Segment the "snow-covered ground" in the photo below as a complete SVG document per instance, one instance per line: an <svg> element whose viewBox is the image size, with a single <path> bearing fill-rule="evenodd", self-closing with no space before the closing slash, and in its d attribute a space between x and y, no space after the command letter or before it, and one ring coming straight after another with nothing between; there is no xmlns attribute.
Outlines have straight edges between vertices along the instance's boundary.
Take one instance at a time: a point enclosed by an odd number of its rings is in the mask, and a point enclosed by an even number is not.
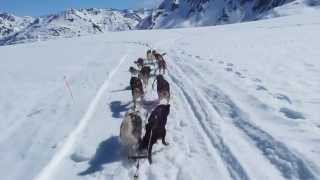
<svg viewBox="0 0 320 180"><path fill-rule="evenodd" d="M320 179L320 53L319 49L320 13L315 11L307 14L239 24L202 28L120 32L76 38L0 47L1 60L0 73L1 86L0 91L0 172L2 180L108 179L132 179L136 169L134 163L128 161L125 155L120 152L122 148L118 139L120 123L124 114L131 106L131 94L128 88L130 77L128 69L138 57L144 56L148 45L167 53L169 73L165 77L170 83L172 92L171 109L167 125L169 146L165 147L159 143L154 148L153 164L149 165L147 161L142 161L139 173L141 179L161 180L165 179L180 180L225 179L241 180ZM144 115L155 103L156 95L150 86L140 113Z"/></svg>

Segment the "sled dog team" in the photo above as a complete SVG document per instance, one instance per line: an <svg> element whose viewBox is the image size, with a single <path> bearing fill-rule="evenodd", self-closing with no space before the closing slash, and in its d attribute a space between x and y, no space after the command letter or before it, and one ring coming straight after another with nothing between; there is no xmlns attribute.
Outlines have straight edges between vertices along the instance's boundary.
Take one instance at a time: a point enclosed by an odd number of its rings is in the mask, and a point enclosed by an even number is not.
<svg viewBox="0 0 320 180"><path fill-rule="evenodd" d="M154 50L148 50L145 59L141 58L134 62L137 67L130 67L129 71L131 74L130 85L132 96L133 108L127 112L121 124L120 131L120 139L123 145L127 147L129 151L129 158L131 159L148 158L149 163L152 164L152 146L159 140L161 140L163 145L168 145L165 139L167 118L170 112L170 85L164 76L166 72L167 65L163 56L166 54L161 54ZM152 88L153 90L156 81L158 99L160 103L152 111L145 126L145 132L143 136L143 121L137 108L138 100L141 105L146 90L150 80L152 71L153 71L154 80L152 84Z"/></svg>

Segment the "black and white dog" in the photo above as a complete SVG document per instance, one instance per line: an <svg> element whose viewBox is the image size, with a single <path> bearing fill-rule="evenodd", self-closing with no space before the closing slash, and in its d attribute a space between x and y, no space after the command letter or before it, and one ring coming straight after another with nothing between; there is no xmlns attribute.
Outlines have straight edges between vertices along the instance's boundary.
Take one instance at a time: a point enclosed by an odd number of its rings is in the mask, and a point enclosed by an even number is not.
<svg viewBox="0 0 320 180"><path fill-rule="evenodd" d="M137 61L134 62L137 66L140 70L143 66L144 64L144 59L140 58L138 58Z"/></svg>
<svg viewBox="0 0 320 180"><path fill-rule="evenodd" d="M131 76L135 76L139 75L140 71L137 69L131 66L129 69L129 71L131 74Z"/></svg>
<svg viewBox="0 0 320 180"><path fill-rule="evenodd" d="M148 158L150 165L152 162L152 149L153 145L157 142L157 140L161 139L164 145L168 145L168 144L165 140L166 133L166 129L165 127L167 122L167 118L170 112L170 105L168 104L166 105L160 105L155 108L152 112L145 127L146 131L144 136L139 146L139 150L141 151L147 149L148 154Z"/></svg>

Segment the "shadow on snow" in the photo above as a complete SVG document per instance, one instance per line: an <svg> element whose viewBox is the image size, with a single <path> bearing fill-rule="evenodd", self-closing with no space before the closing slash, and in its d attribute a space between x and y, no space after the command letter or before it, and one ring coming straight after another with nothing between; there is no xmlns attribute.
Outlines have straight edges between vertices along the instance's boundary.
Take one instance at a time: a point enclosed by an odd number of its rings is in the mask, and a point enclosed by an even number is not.
<svg viewBox="0 0 320 180"><path fill-rule="evenodd" d="M129 108L130 103L122 104L121 101L114 101L110 103L110 109L112 113L112 117L117 118L122 118L121 114L122 112L126 112L130 109Z"/></svg>
<svg viewBox="0 0 320 180"><path fill-rule="evenodd" d="M111 91L112 92L118 92L127 91L131 90L131 87L129 86L125 87L124 89L120 89Z"/></svg>
<svg viewBox="0 0 320 180"><path fill-rule="evenodd" d="M86 170L79 173L78 175L80 176L84 176L90 174L92 174L103 169L102 165L106 164L119 161L122 159L122 147L119 141L119 140L118 136L111 136L111 137L104 141L100 143L97 149L95 154L91 159L89 162L89 166Z"/></svg>

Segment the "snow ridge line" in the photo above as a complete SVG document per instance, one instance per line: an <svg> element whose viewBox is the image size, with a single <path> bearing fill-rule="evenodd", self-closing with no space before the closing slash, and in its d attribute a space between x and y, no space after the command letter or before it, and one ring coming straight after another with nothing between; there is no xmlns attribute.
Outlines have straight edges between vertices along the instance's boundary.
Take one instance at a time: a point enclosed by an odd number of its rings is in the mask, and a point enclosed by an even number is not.
<svg viewBox="0 0 320 180"><path fill-rule="evenodd" d="M200 110L194 105L198 101L193 99L191 95L186 91L184 86L174 75L169 75L175 84L180 90L185 97L186 101L189 103L190 109L192 109L195 117L199 122L199 124L204 133L206 139L208 139L211 145L218 153L225 164L226 168L233 180L249 180L248 175L235 156L231 151L227 145L223 142L223 138L217 134L212 132L206 125L210 120L210 113L200 106L205 105L209 109L211 109L209 102L205 101L204 97L197 95L197 92L192 94L198 99ZM181 70L176 67L174 71L181 75L182 74ZM187 84L192 84L186 79L185 79ZM213 128L218 131L220 131L216 128ZM204 118L202 115L200 114L204 114Z"/></svg>
<svg viewBox="0 0 320 180"><path fill-rule="evenodd" d="M60 149L53 157L43 170L33 179L36 180L49 180L53 177L51 177L55 171L61 161L72 151L73 147L75 144L77 139L81 133L85 128L93 115L98 104L105 91L106 91L109 86L110 82L114 75L119 69L120 67L127 58L128 57L128 53L121 58L119 63L118 64L108 75L106 79L98 91L96 95L90 103L88 108L85 114L84 114L75 130L73 130L65 141L63 145Z"/></svg>
<svg viewBox="0 0 320 180"><path fill-rule="evenodd" d="M205 93L207 99L211 105L223 119L230 118L235 126L245 133L257 147L264 155L280 172L286 179L304 179L313 180L317 179L308 165L303 159L299 157L289 149L286 145L279 141L273 138L270 134L263 130L258 127L249 121L248 118L234 102L220 89L214 85L209 85L209 86L200 91ZM199 78L200 82L204 82L203 77L190 66L185 64L185 70L187 69L194 74Z"/></svg>

